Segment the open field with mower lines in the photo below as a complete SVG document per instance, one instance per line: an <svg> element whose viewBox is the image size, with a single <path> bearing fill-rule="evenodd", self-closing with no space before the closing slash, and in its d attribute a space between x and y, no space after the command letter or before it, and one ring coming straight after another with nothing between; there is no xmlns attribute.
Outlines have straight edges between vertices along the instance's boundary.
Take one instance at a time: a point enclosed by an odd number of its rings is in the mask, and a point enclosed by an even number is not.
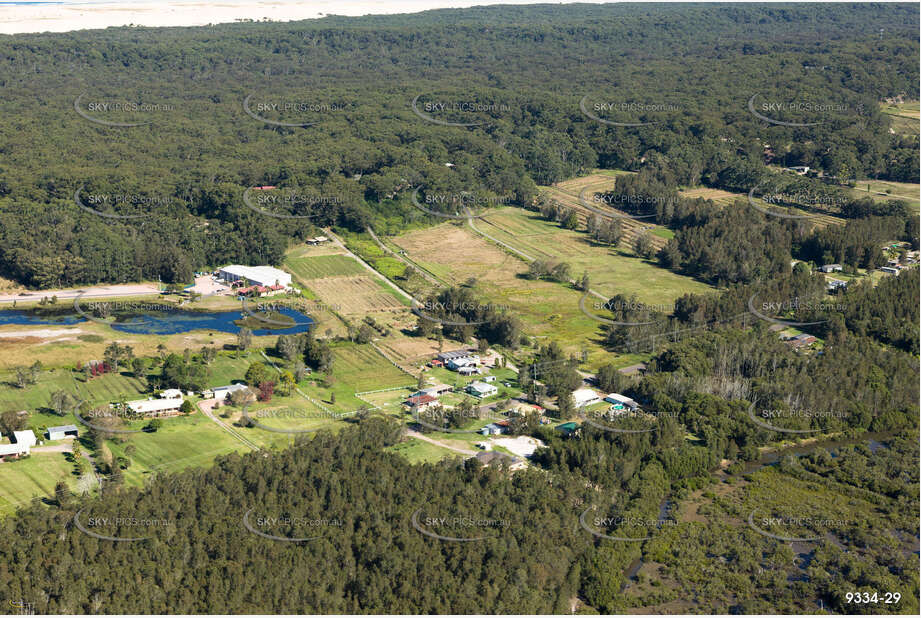
<svg viewBox="0 0 921 618"><path fill-rule="evenodd" d="M679 195L689 198L699 198L706 199L723 206L732 207L742 207L751 209L756 212L748 202L748 195L741 193L737 193L705 187L698 187L679 191ZM810 216L809 221L820 227L831 225L844 225L846 220L840 217L815 211L808 211L791 207L783 208L779 207L775 204L768 204L755 196L754 201L765 210L781 210L796 215L801 215L805 214Z"/></svg>
<svg viewBox="0 0 921 618"><path fill-rule="evenodd" d="M562 229L558 224L545 220L536 212L511 207L493 210L479 227L492 236L537 258L559 260L570 264L575 278L585 272L589 274L592 289L609 297L619 293L629 297L635 295L639 301L650 304L670 305L677 297L687 293L703 293L713 288L692 278L675 273L634 255L627 245L616 248L593 242L585 232Z"/></svg>
<svg viewBox="0 0 921 618"><path fill-rule="evenodd" d="M665 246L668 239L654 232L662 227L655 224L653 218L636 220L628 217L625 213L600 202L593 202L592 197L594 193L611 190L616 182L616 175L625 175L631 172L596 171L590 175L561 182L548 187L541 187L542 191L565 206L574 209L579 213L580 223L584 226L587 219L596 213L582 204L583 200L599 211L625 215L622 221L623 237L621 242L631 246L637 236L647 230L651 241L657 250Z"/></svg>

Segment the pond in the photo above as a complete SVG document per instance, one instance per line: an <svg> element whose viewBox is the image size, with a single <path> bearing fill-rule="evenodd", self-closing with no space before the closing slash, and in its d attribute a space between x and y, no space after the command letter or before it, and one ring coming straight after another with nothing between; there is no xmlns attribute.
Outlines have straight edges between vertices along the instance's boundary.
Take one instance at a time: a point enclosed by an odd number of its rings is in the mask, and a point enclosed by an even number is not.
<svg viewBox="0 0 921 618"><path fill-rule="evenodd" d="M309 316L293 309L281 308L277 312L292 319L293 326L281 326L279 318L259 318L260 314L254 311L251 315L238 310L213 312L173 309L162 311L134 311L114 314L114 320L110 318L104 322L115 330L126 333L167 335L185 333L193 331L216 331L236 334L241 330L233 321L249 317L254 335L291 334L307 332L314 323ZM20 310L6 310L0 310L0 326L9 324L34 326L47 325L72 325L85 322L91 319L75 313L55 313L48 311ZM264 324L265 328L258 328L257 324ZM94 317L92 321L102 321Z"/></svg>
<svg viewBox="0 0 921 618"><path fill-rule="evenodd" d="M749 474L768 466L776 465L784 457L790 455L797 457L809 454L819 448L823 448L829 451L832 457L837 457L837 448L863 443L868 445L871 451L875 453L881 448L888 448L887 441L894 436L896 432L867 432L853 438L837 439L814 442L804 445L788 447L766 453L757 460L745 463L743 470L743 474Z"/></svg>

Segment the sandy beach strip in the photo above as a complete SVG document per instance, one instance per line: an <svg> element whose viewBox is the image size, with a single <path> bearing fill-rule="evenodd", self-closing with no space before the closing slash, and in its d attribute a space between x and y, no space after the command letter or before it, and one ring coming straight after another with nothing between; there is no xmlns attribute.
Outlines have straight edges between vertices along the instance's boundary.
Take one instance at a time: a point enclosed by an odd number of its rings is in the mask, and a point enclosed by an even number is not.
<svg viewBox="0 0 921 618"><path fill-rule="evenodd" d="M64 2L60 4L12 4L0 1L0 34L11 34L45 32L61 32L89 29L100 29L113 26L138 25L152 27L187 27L243 21L291 21L320 18L326 15L355 16L374 14L402 14L442 8L468 8L474 6L502 4L534 4L537 0L253 0L225 0L221 2L196 2L192 0L137 0L133 2ZM594 3L601 0L581 0Z"/></svg>

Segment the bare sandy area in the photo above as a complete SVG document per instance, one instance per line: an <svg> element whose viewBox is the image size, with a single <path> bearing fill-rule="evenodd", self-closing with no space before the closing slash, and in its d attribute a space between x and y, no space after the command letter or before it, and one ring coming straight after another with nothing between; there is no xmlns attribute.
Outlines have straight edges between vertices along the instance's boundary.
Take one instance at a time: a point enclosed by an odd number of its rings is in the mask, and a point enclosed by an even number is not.
<svg viewBox="0 0 921 618"><path fill-rule="evenodd" d="M131 25L155 27L198 26L245 21L290 21L320 18L327 15L352 16L411 13L440 8L464 8L481 5L498 4L497 0L312 0L308 2L301 0L226 0L211 2L197 2L193 0L140 0L104 3L85 0L67 2L63 4L5 5L0 13L0 34L11 34L37 32L60 32ZM533 4L535 0L502 0L501 4ZM606 0L579 0L583 2L599 3Z"/></svg>
<svg viewBox="0 0 921 618"><path fill-rule="evenodd" d="M514 438L495 438L488 441L491 445L502 447L507 449L518 456L527 457L531 456L538 448L545 445L541 440L525 436L519 436Z"/></svg>
<svg viewBox="0 0 921 618"><path fill-rule="evenodd" d="M55 297L59 300L76 298L82 296L86 298L122 297L131 296L156 295L160 292L155 284L124 284L122 285L94 286L73 289L29 291L25 291L14 293L8 293L0 295L0 303L11 303L15 301L19 303L34 302L42 299Z"/></svg>
<svg viewBox="0 0 921 618"><path fill-rule="evenodd" d="M40 338L51 338L68 337L80 334L83 330L76 328L69 328L65 329L34 329L11 332L0 330L0 339L33 337Z"/></svg>

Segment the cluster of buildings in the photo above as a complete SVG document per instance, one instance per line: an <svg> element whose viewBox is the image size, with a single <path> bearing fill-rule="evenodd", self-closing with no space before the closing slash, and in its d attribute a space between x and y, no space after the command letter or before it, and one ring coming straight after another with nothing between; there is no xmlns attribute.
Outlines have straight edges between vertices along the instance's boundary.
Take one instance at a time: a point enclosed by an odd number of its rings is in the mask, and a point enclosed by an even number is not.
<svg viewBox="0 0 921 618"><path fill-rule="evenodd" d="M267 296L284 292L291 288L292 276L285 271L269 266L255 266L229 265L219 268L214 274L215 278L226 283L240 295L259 296Z"/></svg>
<svg viewBox="0 0 921 618"><path fill-rule="evenodd" d="M483 372L479 365L481 361L479 355L466 349L440 353L428 364L432 367L443 367L456 372L461 375L476 375Z"/></svg>
<svg viewBox="0 0 921 618"><path fill-rule="evenodd" d="M8 444L0 443L0 460L13 459L30 454L30 448L37 443L36 436L32 430L22 430L20 431L14 431ZM2 435L0 435L0 440L2 440Z"/></svg>
<svg viewBox="0 0 921 618"><path fill-rule="evenodd" d="M793 349L798 350L803 348L807 348L813 345L818 340L815 336L805 333L804 333L793 336L788 336L783 339L784 343L792 347Z"/></svg>
<svg viewBox="0 0 921 618"><path fill-rule="evenodd" d="M639 404L632 399L623 395L616 393L611 393L604 396L589 388L580 388L572 392L572 397L576 408L582 408L599 403L603 401L611 404L609 409L613 412L618 412L622 413L631 412L636 412L639 408Z"/></svg>

